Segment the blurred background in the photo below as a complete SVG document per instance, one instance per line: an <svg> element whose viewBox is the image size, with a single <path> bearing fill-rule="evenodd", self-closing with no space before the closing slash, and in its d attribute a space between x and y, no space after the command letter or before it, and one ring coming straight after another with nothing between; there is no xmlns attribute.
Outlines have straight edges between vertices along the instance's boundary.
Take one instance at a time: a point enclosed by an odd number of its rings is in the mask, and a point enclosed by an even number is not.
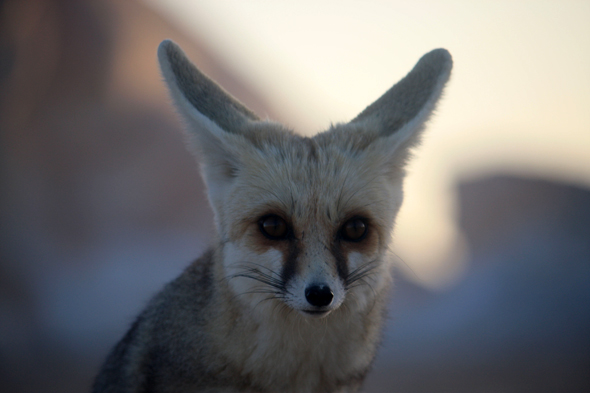
<svg viewBox="0 0 590 393"><path fill-rule="evenodd" d="M589 392L590 380L590 1L405 1L133 0L0 0L0 392L87 392L100 363L153 293L201 253L211 239L212 217L193 156L185 149L181 125L170 104L156 61L156 46L166 37L178 42L200 68L259 115L280 121L309 136L336 122L349 121L409 71L421 55L439 46L451 51L455 64L451 81L409 170L405 199L394 237L396 280L383 344L364 389L368 392Z"/></svg>

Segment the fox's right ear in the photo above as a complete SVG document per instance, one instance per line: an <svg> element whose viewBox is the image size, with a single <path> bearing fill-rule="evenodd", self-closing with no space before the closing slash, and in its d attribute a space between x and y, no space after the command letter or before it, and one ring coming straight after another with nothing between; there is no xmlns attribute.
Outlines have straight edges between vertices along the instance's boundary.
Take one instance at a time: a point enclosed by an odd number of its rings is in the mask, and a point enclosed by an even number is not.
<svg viewBox="0 0 590 393"><path fill-rule="evenodd" d="M240 168L240 151L247 147L248 143L242 135L248 123L259 120L257 116L225 91L195 67L187 58L181 49L173 41L165 40L159 45L158 56L160 67L176 107L182 115L194 149L200 153L203 174L212 200L223 197L222 192L224 187L230 183Z"/></svg>

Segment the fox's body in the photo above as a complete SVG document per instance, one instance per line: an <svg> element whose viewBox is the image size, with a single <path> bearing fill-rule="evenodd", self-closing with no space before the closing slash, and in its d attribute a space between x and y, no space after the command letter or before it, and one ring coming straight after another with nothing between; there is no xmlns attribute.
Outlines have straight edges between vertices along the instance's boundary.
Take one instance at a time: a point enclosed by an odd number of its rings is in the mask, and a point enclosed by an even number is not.
<svg viewBox="0 0 590 393"><path fill-rule="evenodd" d="M95 382L94 392L318 392L357 391L374 359L391 279L388 251L394 220L401 204L404 164L450 73L451 59L445 50L434 51L424 57L410 74L350 123L337 125L313 138L301 137L275 123L262 121L198 71L172 42L164 42L159 49L160 64L176 103L199 150L218 235L217 244L156 296L110 355Z"/></svg>

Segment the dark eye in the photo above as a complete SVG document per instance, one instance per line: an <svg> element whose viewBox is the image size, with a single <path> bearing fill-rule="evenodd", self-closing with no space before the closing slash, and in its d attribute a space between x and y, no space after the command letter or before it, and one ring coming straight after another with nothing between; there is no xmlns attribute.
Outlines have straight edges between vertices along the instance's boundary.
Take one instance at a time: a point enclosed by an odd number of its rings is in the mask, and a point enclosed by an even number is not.
<svg viewBox="0 0 590 393"><path fill-rule="evenodd" d="M359 218L352 218L346 222L343 226L341 230L341 234L344 240L351 241L359 241L363 239L367 231L367 225L363 219Z"/></svg>
<svg viewBox="0 0 590 393"><path fill-rule="evenodd" d="M288 226L284 219L276 215L269 215L260 219L259 224L260 229L263 234L269 238L273 240L282 240L287 236L288 232Z"/></svg>

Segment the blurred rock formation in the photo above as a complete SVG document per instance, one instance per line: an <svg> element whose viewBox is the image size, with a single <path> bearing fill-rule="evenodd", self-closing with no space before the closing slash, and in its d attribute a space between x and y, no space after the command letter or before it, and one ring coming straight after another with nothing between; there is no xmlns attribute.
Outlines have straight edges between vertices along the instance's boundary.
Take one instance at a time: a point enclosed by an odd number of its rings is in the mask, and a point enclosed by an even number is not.
<svg viewBox="0 0 590 393"><path fill-rule="evenodd" d="M385 338L385 345L367 387L369 391L430 392L436 391L455 392L584 392L590 390L590 229L590 190L543 180L499 176L465 182L459 185L459 220L468 242L471 254L469 271L465 279L456 287L444 293L429 293L406 282L400 282L394 298L391 326Z"/></svg>

